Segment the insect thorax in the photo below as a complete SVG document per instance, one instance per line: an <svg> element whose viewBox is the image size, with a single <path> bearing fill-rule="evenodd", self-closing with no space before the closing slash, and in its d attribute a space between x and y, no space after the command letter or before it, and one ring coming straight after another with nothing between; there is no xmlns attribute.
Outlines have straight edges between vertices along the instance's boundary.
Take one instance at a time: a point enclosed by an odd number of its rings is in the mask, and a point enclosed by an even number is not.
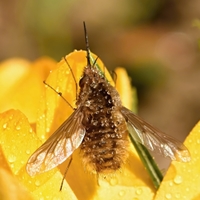
<svg viewBox="0 0 200 200"><path fill-rule="evenodd" d="M79 99L77 102L77 106L80 106L84 114L83 125L86 129L86 133L83 141L81 145L81 149L83 154L83 160L89 170L100 172L104 173L113 171L119 169L124 162L127 158L127 154L128 136L126 124L125 120L120 111L121 107L121 103L119 95L115 88L110 85L105 79L105 78L100 75L97 70L91 68L86 70L81 81L80 79L80 90Z"/></svg>

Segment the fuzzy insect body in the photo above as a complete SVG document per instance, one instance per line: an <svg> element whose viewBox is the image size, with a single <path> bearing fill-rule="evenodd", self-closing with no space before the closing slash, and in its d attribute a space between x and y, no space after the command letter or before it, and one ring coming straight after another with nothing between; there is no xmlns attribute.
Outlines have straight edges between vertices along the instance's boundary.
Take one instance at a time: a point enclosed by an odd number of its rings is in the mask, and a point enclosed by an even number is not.
<svg viewBox="0 0 200 200"><path fill-rule="evenodd" d="M80 112L84 113L84 117L82 123L85 128L86 132L83 141L80 146L81 150L83 154L83 161L87 166L90 169L99 173L104 172L102 173L108 172L119 169L125 161L128 156L128 133L125 119L121 112L122 105L119 94L114 87L109 84L105 78L100 74L98 70L93 67L89 65L85 69L83 74L83 78L79 81L80 91L79 97L77 103L77 108L80 108Z"/></svg>

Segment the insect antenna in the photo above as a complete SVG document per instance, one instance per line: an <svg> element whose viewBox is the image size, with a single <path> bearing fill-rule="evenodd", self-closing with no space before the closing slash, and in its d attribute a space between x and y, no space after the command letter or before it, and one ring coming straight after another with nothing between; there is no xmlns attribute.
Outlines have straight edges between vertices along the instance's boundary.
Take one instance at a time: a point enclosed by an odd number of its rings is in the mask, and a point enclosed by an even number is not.
<svg viewBox="0 0 200 200"><path fill-rule="evenodd" d="M85 41L86 45L87 57L86 55L87 61L87 65L90 66L91 66L90 57L90 52L89 43L87 31L85 22L83 22L84 29Z"/></svg>
<svg viewBox="0 0 200 200"><path fill-rule="evenodd" d="M60 187L60 191L61 191L63 186L64 180L67 174L67 173L72 161L72 157L71 155L70 160L66 169L64 173Z"/></svg>
<svg viewBox="0 0 200 200"><path fill-rule="evenodd" d="M76 109L74 108L73 108L71 104L63 97L62 93L55 90L52 86L45 82L45 81L44 79L43 83L55 92L69 105L74 111Z"/></svg>

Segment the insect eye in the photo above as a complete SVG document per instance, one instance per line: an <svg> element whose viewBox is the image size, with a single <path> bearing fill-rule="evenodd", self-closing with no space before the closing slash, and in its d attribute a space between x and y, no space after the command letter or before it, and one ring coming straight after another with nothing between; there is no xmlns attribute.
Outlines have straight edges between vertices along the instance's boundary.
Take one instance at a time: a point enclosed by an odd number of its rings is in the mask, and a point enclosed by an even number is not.
<svg viewBox="0 0 200 200"><path fill-rule="evenodd" d="M79 86L82 87L86 84L88 83L88 78L89 77L85 76L81 78L79 82Z"/></svg>

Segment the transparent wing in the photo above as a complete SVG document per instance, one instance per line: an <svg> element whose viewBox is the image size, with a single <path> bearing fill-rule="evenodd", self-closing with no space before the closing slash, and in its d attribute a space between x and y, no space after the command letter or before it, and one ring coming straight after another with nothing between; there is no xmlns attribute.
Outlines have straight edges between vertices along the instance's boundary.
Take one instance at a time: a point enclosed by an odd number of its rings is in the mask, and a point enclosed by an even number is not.
<svg viewBox="0 0 200 200"><path fill-rule="evenodd" d="M55 167L65 161L73 152L73 151L79 147L85 135L85 129L82 125L83 114L78 110L77 110L72 113L72 115L54 132L44 144L35 151L29 159L26 166L26 169L29 175L34 176L35 174L47 171Z"/></svg>
<svg viewBox="0 0 200 200"><path fill-rule="evenodd" d="M152 126L137 116L132 112L126 108L124 106L121 111L127 122L127 127L132 137L138 142L142 144L150 150L160 154L166 157L170 157L173 161L174 160L185 162L189 162L190 160L190 154L186 147L180 142L173 138L152 127Z"/></svg>

